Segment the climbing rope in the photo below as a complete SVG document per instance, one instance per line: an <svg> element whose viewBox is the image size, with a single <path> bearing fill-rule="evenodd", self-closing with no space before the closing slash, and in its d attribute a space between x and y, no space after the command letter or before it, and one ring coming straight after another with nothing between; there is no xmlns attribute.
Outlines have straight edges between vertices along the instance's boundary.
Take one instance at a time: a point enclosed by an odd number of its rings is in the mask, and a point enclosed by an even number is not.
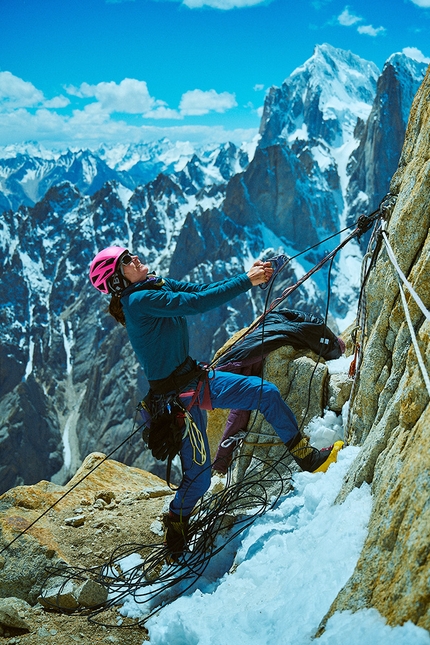
<svg viewBox="0 0 430 645"><path fill-rule="evenodd" d="M404 292L403 285L409 292L426 319L430 321L430 312L426 307L410 282L402 271L389 241L387 229L387 223L396 202L396 196L388 194L380 204L381 220L378 227L374 229L367 252L363 261L362 283L357 312L357 325L353 331L353 339L355 347L355 357L351 365L350 376L354 378L359 371L363 353L363 347L366 337L366 304L365 287L371 271L374 266L383 242L389 259L396 272L400 297L405 316L418 362L427 390L430 396L430 378L421 353ZM348 440L348 434L350 426L351 404L354 398L358 380L354 379L353 385L350 397L350 405L347 422L346 443ZM358 331L362 332L360 342L356 339ZM368 250L373 244L373 252Z"/></svg>
<svg viewBox="0 0 430 645"><path fill-rule="evenodd" d="M307 280L329 262L333 260L339 251L354 238L359 238L372 227L376 219L380 217L380 208L367 216L361 215L355 224L354 230L334 249L328 253L296 282L285 289L280 296L273 300L271 304L265 307L264 311L246 330L243 334L221 352L217 353L216 357L209 363L209 368L214 367L224 354L231 350L231 348L243 341L249 333L264 323L266 317ZM283 264L277 269L276 273L277 277L285 267L289 261L322 243L322 241L299 253L291 258L287 258ZM338 232L327 239L334 237L340 233ZM342 232L352 227L348 227L340 232ZM272 290L268 289L268 296Z"/></svg>
<svg viewBox="0 0 430 645"><path fill-rule="evenodd" d="M50 568L42 589L49 588L51 580L63 580L55 598L50 603L51 607L68 614L75 613L86 615L90 622L108 627L134 628L142 625L163 607L194 588L213 558L230 544L262 515L277 505L282 495L291 488L291 470L280 462L268 462L254 456L252 466L240 482L233 483L228 473L225 488L219 492L206 494L196 507L189 521L189 538L186 551L176 563L167 563L168 549L164 544L158 542L142 544L125 544L118 547L104 564L90 568L73 567L65 565ZM102 607L92 608L78 607L75 611L61 607L61 594L69 581L80 583L89 578L109 589L109 599ZM108 621L109 610L120 605L130 596L138 606L142 606L143 617L131 623L119 625ZM139 563L124 570L123 559L138 554ZM284 456L288 454L285 448Z"/></svg>
<svg viewBox="0 0 430 645"><path fill-rule="evenodd" d="M430 378L424 363L418 343L417 339L412 323L406 299L400 280L399 281L399 290L402 303L406 319L409 329L416 354L419 366L421 370L422 374L429 395L430 397Z"/></svg>
<svg viewBox="0 0 430 645"><path fill-rule="evenodd" d="M415 290L402 271L395 256L392 248L389 242L388 236L385 228L383 225L382 230L382 235L388 256L396 271L401 280L410 293L413 298L427 320L430 320L430 312L425 306L421 299Z"/></svg>
<svg viewBox="0 0 430 645"><path fill-rule="evenodd" d="M198 427L189 411L186 409L184 422L186 429L184 435L189 437L193 454L193 462L201 466L205 464L207 457L203 434Z"/></svg>
<svg viewBox="0 0 430 645"><path fill-rule="evenodd" d="M290 479L291 473L285 476L285 471L278 470L283 458L289 453L285 450L283 456L274 462L266 462L253 456L254 464L241 481L233 484L230 479L222 492L201 501L190 523L190 542L182 560L175 565L164 565L168 548L161 544L125 545L116 550L107 564L89 569L70 567L56 567L50 570L49 578L59 576L65 579L87 579L89 575L113 591L112 600L96 611L84 610L92 621L102 625L95 617L131 594L137 603L149 603L148 607L157 606L137 624L142 624L160 608L192 587L205 570L211 558L248 527L261 515L276 504ZM248 332L257 327L264 324L265 317L307 280L328 262L332 263L337 253L351 240L364 234L373 224L380 212L376 211L369 216L360 216L355 228L345 239L293 285L289 287L265 309L264 313L248 328ZM119 445L7 545L0 552L4 551L27 531L127 441L141 429L140 425ZM128 555L137 551L141 553L143 564L124 574L120 569L120 561ZM234 518L233 527L229 537L218 545L217 539L222 527L221 519L229 515ZM278 274L293 258L288 258L279 270ZM321 242L296 255L295 257L318 246ZM168 568L160 575L160 570L163 566ZM171 598L170 588L176 588ZM165 596L168 590L170 595L166 601Z"/></svg>
<svg viewBox="0 0 430 645"><path fill-rule="evenodd" d="M400 296L406 320L408 326L420 369L428 392L430 397L430 378L424 363L412 322L409 309L403 289L402 284L406 287L426 319L430 321L430 313L415 290L412 285L407 279L400 267L393 250L389 242L384 222L382 229L382 236L388 256L393 266L396 270Z"/></svg>
<svg viewBox="0 0 430 645"><path fill-rule="evenodd" d="M135 428L136 425L137 411L133 423L133 429L131 433L117 446L107 455L106 455L90 470L72 486L42 513L32 522L0 550L0 555L4 552L9 549L11 545L15 543L20 537L26 533L38 522L46 515L57 505L73 490L78 486L106 461L130 439L143 428L143 424Z"/></svg>

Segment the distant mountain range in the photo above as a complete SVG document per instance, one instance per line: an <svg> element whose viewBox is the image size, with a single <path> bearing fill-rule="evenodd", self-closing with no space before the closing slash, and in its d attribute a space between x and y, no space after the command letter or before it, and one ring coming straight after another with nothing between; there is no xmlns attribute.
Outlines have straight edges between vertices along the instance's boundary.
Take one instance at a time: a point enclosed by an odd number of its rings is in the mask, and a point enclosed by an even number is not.
<svg viewBox="0 0 430 645"><path fill-rule="evenodd" d="M211 150L163 141L151 144L128 145L59 153L43 150L34 144L0 150L1 267L0 302L0 490L45 479L63 482L90 450L109 452L130 433L135 406L145 390L145 379L126 340L126 333L104 312L108 302L88 284L88 265L97 250L112 244L121 244L140 253L155 271L180 279L211 281L245 270L256 257L268 257L279 252L293 256L351 224L361 212L373 210L387 192L390 178L397 166L411 103L427 67L400 53L389 57L381 73L374 64L326 44L316 47L313 56L266 96L258 144L239 148L230 143ZM190 320L193 356L205 360L237 329L249 323L264 306L264 292L257 289L220 309ZM353 242L339 256L332 270L330 324L343 327L354 320L363 248ZM285 305L315 311L325 310L328 274L321 272L297 291ZM292 261L280 277L278 291L296 279L340 240L339 236ZM157 471L137 438L112 456L124 462Z"/></svg>
<svg viewBox="0 0 430 645"><path fill-rule="evenodd" d="M103 146L96 150L68 150L62 153L49 151L36 144L9 146L0 150L0 211L18 208L22 205L32 206L43 198L49 188L67 181L76 187L82 195L91 195L100 190L105 183L112 182L131 191L154 180L160 174L175 176L188 194L195 193L204 186L225 183L235 174L242 171L249 164L248 149L253 154L255 146L247 146L241 149L230 143L213 148L192 146L188 143L172 143L165 139L154 143L121 145L111 147Z"/></svg>

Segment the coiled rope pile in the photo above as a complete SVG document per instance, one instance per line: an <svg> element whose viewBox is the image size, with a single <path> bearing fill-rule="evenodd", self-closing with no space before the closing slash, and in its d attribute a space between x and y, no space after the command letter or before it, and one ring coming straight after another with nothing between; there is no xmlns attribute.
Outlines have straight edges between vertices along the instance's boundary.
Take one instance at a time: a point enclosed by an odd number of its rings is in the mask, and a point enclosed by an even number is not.
<svg viewBox="0 0 430 645"><path fill-rule="evenodd" d="M52 608L65 613L72 613L62 607L60 598L67 584L71 581L79 584L89 578L109 589L109 599L102 607L90 608L80 607L73 612L86 615L91 622L109 627L118 627L118 623L108 624L105 614L111 608L123 604L126 598L132 598L137 605L142 605L142 617L121 627L143 626L150 617L164 606L192 589L204 574L210 561L262 515L275 506L282 495L290 489L291 470L281 466L282 458L273 464L254 457L252 465L240 482L233 483L229 475L223 491L205 495L193 513L189 526L189 539L186 551L177 563L167 564L168 550L162 543L140 544L124 544L117 548L103 565L91 568L64 566L50 568L44 587L48 587L52 580L61 580L57 595L57 601L51 599ZM139 562L134 566L124 565L124 561L131 556Z"/></svg>

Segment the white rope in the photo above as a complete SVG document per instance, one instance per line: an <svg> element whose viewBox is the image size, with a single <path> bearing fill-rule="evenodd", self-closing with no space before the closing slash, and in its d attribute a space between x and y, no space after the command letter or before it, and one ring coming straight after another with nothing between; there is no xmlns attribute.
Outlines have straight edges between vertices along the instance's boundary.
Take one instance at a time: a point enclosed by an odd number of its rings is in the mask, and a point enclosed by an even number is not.
<svg viewBox="0 0 430 645"><path fill-rule="evenodd" d="M427 371L419 348L418 343L412 323L405 296L400 281L399 282L399 289L402 302L407 322L418 361L429 395L430 397L430 379Z"/></svg>
<svg viewBox="0 0 430 645"><path fill-rule="evenodd" d="M405 276L400 267L396 259L393 251L385 231L381 230L388 255L391 261L402 281L411 294L415 301L418 306L427 319L430 320L430 312L425 306L421 299Z"/></svg>

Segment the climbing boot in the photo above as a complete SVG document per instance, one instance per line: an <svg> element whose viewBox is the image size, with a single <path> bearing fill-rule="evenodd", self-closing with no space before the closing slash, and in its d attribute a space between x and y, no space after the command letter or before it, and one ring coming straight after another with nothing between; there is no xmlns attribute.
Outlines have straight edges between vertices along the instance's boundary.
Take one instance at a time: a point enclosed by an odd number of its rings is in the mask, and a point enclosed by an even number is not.
<svg viewBox="0 0 430 645"><path fill-rule="evenodd" d="M335 442L333 445L319 450L311 446L307 437L299 433L291 439L286 445L292 456L301 469L308 472L326 472L331 463L336 462L338 453L343 445L342 441Z"/></svg>
<svg viewBox="0 0 430 645"><path fill-rule="evenodd" d="M188 524L189 518L170 511L163 516L163 523L165 528L164 543L167 547L169 552L168 562L177 562L184 551L188 538Z"/></svg>

